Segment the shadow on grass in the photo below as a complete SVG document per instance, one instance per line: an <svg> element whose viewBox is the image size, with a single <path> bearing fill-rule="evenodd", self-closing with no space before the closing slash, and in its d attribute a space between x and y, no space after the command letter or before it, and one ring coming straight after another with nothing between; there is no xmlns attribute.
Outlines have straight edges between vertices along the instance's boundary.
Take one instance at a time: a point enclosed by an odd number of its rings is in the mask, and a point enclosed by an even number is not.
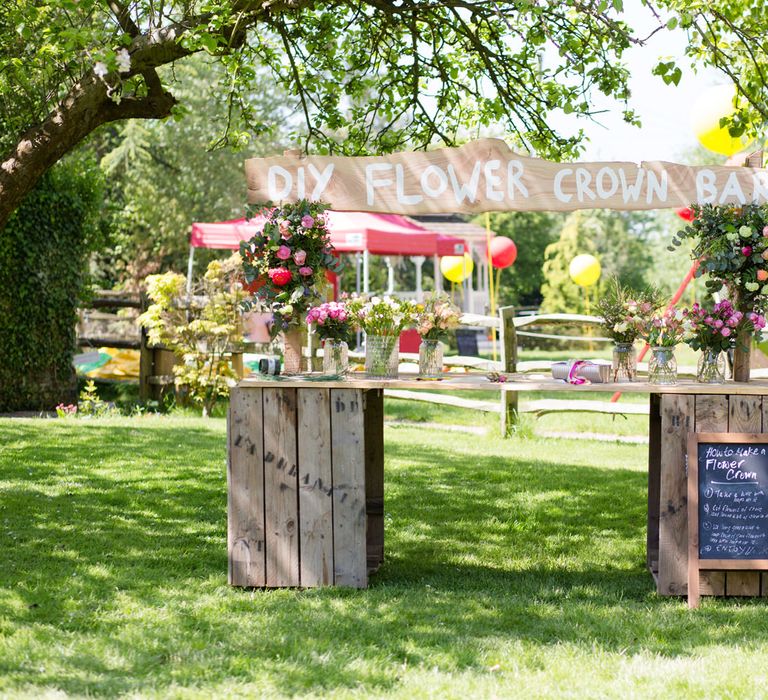
<svg viewBox="0 0 768 700"><path fill-rule="evenodd" d="M400 683L399 667L434 666L444 670L483 669L495 649L511 655L522 646L521 665L536 665L551 647L568 643L587 655L596 648L617 654L640 653L667 656L690 654L710 642L710 630L717 624L717 645L740 645L748 633L751 644L768 643L768 629L760 622L762 606L719 602L690 617L680 601L657 598L644 565L645 474L625 468L602 469L568 462L568 456L555 451L532 457L515 456L512 442L490 455L469 456L445 447L421 446L401 435L387 443L387 561L368 590L246 591L226 586L226 501L224 433L220 428L163 426L160 421L147 425L0 423L0 637L18 635L0 656L0 688L56 687L73 694L105 695L242 681L287 694L343 688L390 689ZM450 436L451 442L470 450L472 438Z"/></svg>

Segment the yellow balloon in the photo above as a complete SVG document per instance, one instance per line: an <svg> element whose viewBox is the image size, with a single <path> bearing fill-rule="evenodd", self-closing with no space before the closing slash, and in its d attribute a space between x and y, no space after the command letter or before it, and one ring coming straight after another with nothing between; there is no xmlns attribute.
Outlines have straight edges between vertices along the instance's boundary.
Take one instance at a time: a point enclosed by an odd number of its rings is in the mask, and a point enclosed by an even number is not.
<svg viewBox="0 0 768 700"><path fill-rule="evenodd" d="M702 145L709 150L726 156L730 156L744 149L750 144L744 137L732 137L726 127L720 127L720 119L732 115L734 111L733 101L737 89L732 85L720 85L708 89L701 94L693 105L691 116L691 126L694 133Z"/></svg>
<svg viewBox="0 0 768 700"><path fill-rule="evenodd" d="M473 273L474 265L471 255L465 252L463 256L445 256L440 259L440 269L444 277L450 281L456 283L461 283Z"/></svg>
<svg viewBox="0 0 768 700"><path fill-rule="evenodd" d="M588 287L594 285L598 280L601 274L601 266L598 260L593 256L589 254L579 254L571 262L569 266L569 274L572 280L578 285L584 287Z"/></svg>

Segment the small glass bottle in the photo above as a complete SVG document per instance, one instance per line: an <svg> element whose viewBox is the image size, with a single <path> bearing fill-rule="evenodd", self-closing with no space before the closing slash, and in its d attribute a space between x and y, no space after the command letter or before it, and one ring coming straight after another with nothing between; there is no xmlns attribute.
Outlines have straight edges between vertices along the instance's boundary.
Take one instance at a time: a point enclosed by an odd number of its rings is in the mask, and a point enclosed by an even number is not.
<svg viewBox="0 0 768 700"><path fill-rule="evenodd" d="M345 375L348 371L348 345L346 341L333 338L328 338L324 341L323 352L323 375Z"/></svg>
<svg viewBox="0 0 768 700"><path fill-rule="evenodd" d="M419 348L419 376L423 378L441 378L443 369L443 350L439 340L422 338Z"/></svg>
<svg viewBox="0 0 768 700"><path fill-rule="evenodd" d="M696 382L710 384L721 384L725 382L725 359L722 351L714 348L703 348L697 366Z"/></svg>
<svg viewBox="0 0 768 700"><path fill-rule="evenodd" d="M629 382L636 381L637 375L637 354L633 343L627 342L616 343L613 350L612 363L612 374L614 382Z"/></svg>
<svg viewBox="0 0 768 700"><path fill-rule="evenodd" d="M661 385L673 385L677 383L677 362L674 354L675 346L655 346L651 348L651 355L648 366L648 380L650 384Z"/></svg>

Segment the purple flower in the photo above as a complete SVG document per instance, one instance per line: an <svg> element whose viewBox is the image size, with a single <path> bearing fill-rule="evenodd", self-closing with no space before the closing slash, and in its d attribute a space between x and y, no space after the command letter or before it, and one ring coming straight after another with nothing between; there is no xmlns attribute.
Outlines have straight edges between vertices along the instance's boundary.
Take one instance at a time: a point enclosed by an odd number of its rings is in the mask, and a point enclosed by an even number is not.
<svg viewBox="0 0 768 700"><path fill-rule="evenodd" d="M752 254L752 247L750 246L745 246L741 248L741 253L746 257Z"/></svg>
<svg viewBox="0 0 768 700"><path fill-rule="evenodd" d="M301 225L305 228L309 229L313 227L315 222L314 218L311 215L307 214L302 217L301 221Z"/></svg>
<svg viewBox="0 0 768 700"><path fill-rule="evenodd" d="M727 327L725 327L721 329L720 333L721 333L723 337L727 337L731 335L731 329Z"/></svg>
<svg viewBox="0 0 768 700"><path fill-rule="evenodd" d="M301 276L310 277L313 273L313 271L311 267L307 266L301 266L298 271Z"/></svg>

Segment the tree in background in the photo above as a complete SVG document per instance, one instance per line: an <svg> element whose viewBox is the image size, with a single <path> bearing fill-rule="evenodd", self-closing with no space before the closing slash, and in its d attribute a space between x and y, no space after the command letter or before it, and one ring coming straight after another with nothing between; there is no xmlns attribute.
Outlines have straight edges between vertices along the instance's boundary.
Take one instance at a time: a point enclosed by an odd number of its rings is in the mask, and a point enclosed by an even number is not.
<svg viewBox="0 0 768 700"><path fill-rule="evenodd" d="M242 152L227 148L213 148L227 121L229 107L224 96L210 89L222 78L221 66L202 56L194 56L174 69L179 83L179 97L184 100L186 114L183 118L159 122L133 121L107 127L95 134L88 147L99 155L110 186L109 195L112 205L112 237L97 266L102 284L109 287L119 280L133 287L148 274L164 269L185 270L188 252L189 228L193 221L216 221L242 217L244 213L245 189ZM276 121L286 118L283 99L262 70L259 92L264 96L255 109L260 119ZM281 148L276 140L265 134L250 144L249 155L266 155ZM198 251L197 258L202 270L210 258L206 251Z"/></svg>
<svg viewBox="0 0 768 700"><path fill-rule="evenodd" d="M585 313L586 307L584 291L571 280L568 272L570 263L576 255L587 253L595 255L601 261L602 271L601 280L606 280L615 275L624 286L639 288L646 284L646 275L652 260L646 240L652 217L644 213L613 212L606 210L575 211L566 218L558 240L545 249L545 261L542 269L545 281L542 287L542 311L552 312ZM600 282L596 289L599 296Z"/></svg>
<svg viewBox="0 0 768 700"><path fill-rule="evenodd" d="M0 368L0 412L24 410L52 410L59 402L72 403L77 395L73 361L78 302L86 281L86 262L88 253L100 239L98 224L98 208L102 195L102 185L97 167L72 159L49 170L7 223L4 235L0 237L0 337L3 341Z"/></svg>
<svg viewBox="0 0 768 700"><path fill-rule="evenodd" d="M539 305L542 300L541 286L545 282L542 267L545 257L545 249L557 239L559 230L565 220L562 215L538 212L511 212L490 214L490 223L492 231L499 235L511 238L517 246L517 257L513 265L502 272L499 293L499 304L520 306ZM474 221L479 225L485 226L485 217L480 217Z"/></svg>
<svg viewBox="0 0 768 700"><path fill-rule="evenodd" d="M582 134L566 135L553 131L548 117L555 109L589 118L594 112L593 99L598 92L615 99L628 122L639 123L629 105L628 72L621 59L626 48L645 43L624 20L623 3L520 3L515 0L490 2L402 0L396 4L379 0L295 0L276 2L209 0L204 3L163 0L42 0L1 4L0 23L0 229L46 170L104 124L130 119L164 119L179 109L173 75L159 70L198 52L215 56L225 69L224 77L210 88L228 96L231 117L221 133L224 142L243 145L276 124L261 120L253 108L265 95L257 86L257 66L270 68L275 83L293 97L289 107L300 112L305 125L295 128L293 136L306 138L305 148L355 154L427 147L436 142L454 144L461 134L501 124L523 147L555 160L577 155ZM724 41L731 57L750 77L739 84L755 103L763 101L765 51L761 51L761 14L751 17L746 2L731 11L723 0L696 6L688 0L670 0L666 5L683 18L683 26L695 37L699 21L716 20L719 41L700 40L694 56L729 71L722 63ZM656 71L670 83L679 80L679 68L666 62ZM648 6L660 32L670 26ZM765 113L753 105L756 118Z"/></svg>

